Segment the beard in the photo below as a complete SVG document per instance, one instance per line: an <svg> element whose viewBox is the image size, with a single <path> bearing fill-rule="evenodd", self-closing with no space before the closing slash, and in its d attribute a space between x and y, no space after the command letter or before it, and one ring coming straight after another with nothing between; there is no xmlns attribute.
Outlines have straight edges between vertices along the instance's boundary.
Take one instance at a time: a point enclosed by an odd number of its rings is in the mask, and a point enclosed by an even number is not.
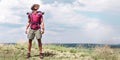
<svg viewBox="0 0 120 60"><path fill-rule="evenodd" d="M32 10L39 10L37 9L33 8L35 9Z"/></svg>

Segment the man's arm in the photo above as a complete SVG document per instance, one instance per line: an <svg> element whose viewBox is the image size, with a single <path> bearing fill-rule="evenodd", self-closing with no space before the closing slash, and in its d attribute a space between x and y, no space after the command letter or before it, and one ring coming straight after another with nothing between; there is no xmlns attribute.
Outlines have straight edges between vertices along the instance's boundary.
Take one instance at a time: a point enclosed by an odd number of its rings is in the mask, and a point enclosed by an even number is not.
<svg viewBox="0 0 120 60"><path fill-rule="evenodd" d="M43 35L45 28L44 30L44 25L43 16L41 19L41 32Z"/></svg>
<svg viewBox="0 0 120 60"><path fill-rule="evenodd" d="M29 20L28 18L28 21L26 25L26 28L25 33L27 34L28 33L28 29L30 25Z"/></svg>

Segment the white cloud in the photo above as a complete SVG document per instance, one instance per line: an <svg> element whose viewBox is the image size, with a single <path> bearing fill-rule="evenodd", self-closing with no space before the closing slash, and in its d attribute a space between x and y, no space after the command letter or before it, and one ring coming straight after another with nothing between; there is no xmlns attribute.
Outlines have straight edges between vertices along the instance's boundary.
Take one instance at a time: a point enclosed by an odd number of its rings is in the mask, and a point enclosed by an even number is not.
<svg viewBox="0 0 120 60"><path fill-rule="evenodd" d="M23 9L24 12L22 13L26 13L29 9L32 4L36 3L41 5L41 9L43 10L47 10L48 12L48 9L51 13L55 13L55 15L57 11L57 15L58 14L62 12L66 12L64 13L67 14L71 12L71 14L74 12L71 10L76 10L89 11L101 11L108 10L112 10L112 9L120 11L119 10L120 4L119 6L118 0L114 1L116 0L110 0L112 1L106 0L89 0L91 1L87 0L77 0L74 2L72 3L74 4L66 4L62 3L64 4L60 3L59 5L59 2L53 2L55 3L48 5L50 4L46 5L43 5L41 1L39 0L34 0L36 1L31 0L27 1L29 0L18 0L20 1L14 0L11 1L7 0L2 0L0 3L0 7L1 5L0 10L1 8L0 12L1 10L0 18L0 22L5 23L5 22L12 23L20 23L22 17L15 14L19 14L23 11L19 10L16 10L18 11L11 9L14 8L18 8ZM57 16L61 16L63 15L59 15Z"/></svg>
<svg viewBox="0 0 120 60"><path fill-rule="evenodd" d="M107 0L76 0L73 4L74 7L73 8L78 10L87 11L95 11L93 12L98 11L102 11L106 8Z"/></svg>
<svg viewBox="0 0 120 60"><path fill-rule="evenodd" d="M11 1L7 0L2 0L0 3L0 14L0 23L22 23L21 20L24 19L23 16L19 16L22 14L26 14L25 13L30 10L30 6L35 3L42 5L40 9L46 12L48 12L50 13L50 17L45 21L52 23L53 25L62 24L62 26L63 28L55 26L55 27L52 26L47 28L53 28L51 32L51 30L46 30L45 36L48 36L49 38L45 38L47 42L48 39L51 42L52 39L57 39L62 38L64 39L60 41L67 42L68 42L67 40L74 42L72 39L76 39L76 41L81 42L78 40L80 35L81 37L83 33L83 35L84 35L82 39L88 37L92 39L99 39L98 41L101 41L99 40L104 38L104 36L110 37L109 36L113 30L113 29L110 25L104 24L101 22L103 21L97 18L86 16L83 15L75 12L75 10L86 11L98 12L106 10L112 9L116 6L115 2L113 7L109 7L112 5L112 1L111 3L107 3L110 1L106 0L77 0L71 4L60 3L55 1L53 4L42 4L42 1L40 0L34 0L36 1L30 0L18 0L20 1L14 0ZM5 33L0 34L0 36L6 36L4 35L11 36L9 35L13 34L12 38L11 39L16 37L21 38L20 36L22 36L24 33L24 28L26 27L20 27L22 28L10 29L12 30L5 32L6 31L2 31ZM73 29L74 31L69 30L65 31L68 28L64 28L64 24L65 25L69 27L77 27L79 28L79 30ZM54 28L61 31L62 32L58 32L54 31ZM9 30L9 28L6 28L2 27L1 29ZM70 32L74 32L75 30L75 34L74 34ZM14 34L13 33L18 33L18 35ZM19 32L23 32L23 34L21 33ZM50 25L49 23L47 26ZM26 37L21 37L23 38L25 38ZM44 14L47 15L47 13ZM66 31L66 34L63 34L65 33ZM94 42L96 40L92 41ZM69 36L70 38L67 37ZM53 40L52 42L54 42ZM56 42L58 42L57 40ZM72 28L69 28L70 29ZM64 30L64 33L63 32ZM49 36L50 34L50 37ZM71 36L73 37L70 37ZM57 38L54 38L55 37Z"/></svg>
<svg viewBox="0 0 120 60"><path fill-rule="evenodd" d="M66 4L67 5L64 4L56 5L57 4L59 3L55 2L55 5L56 6L50 5L52 4L48 5L44 5L46 6L47 9L48 7L47 11L51 12L52 17L49 18L49 22L59 23L66 24L74 26L79 26L77 27L82 26L84 26L82 27L89 30L93 29L93 30L98 28L105 25L102 25L101 20L100 20L97 18L93 18L86 16L83 15L75 12L73 9L69 8L66 8L70 6Z"/></svg>
<svg viewBox="0 0 120 60"><path fill-rule="evenodd" d="M75 12L73 8L72 10L72 3L71 5L69 4L63 4L65 3L58 4L58 2L54 2L56 3L44 5L45 8L46 6L46 11L50 12L52 16L48 18L49 22L53 22L53 24L56 23L60 23L64 25L70 26L77 27L81 28L81 30L77 30L77 32L79 33L76 33L78 37L79 36L83 35L82 34L84 35L82 39L86 38L85 41L86 39L91 40L88 42L94 42L105 43L103 42L106 38L108 39L111 35L114 30L111 26L101 22L104 20L99 20L101 19L97 18L86 16L83 15ZM102 0L103 1L99 1L94 4L94 1L93 1L88 4L89 1L87 0L82 2L86 2L84 3L87 4L87 8L86 6L80 9L80 10L84 8L87 9L83 11L95 11L93 12L100 11L105 11L102 9L107 7L103 7L102 3L106 2ZM73 40L71 39L76 39L76 38L75 36L74 36L69 39ZM61 37L68 40L70 40L66 37L67 38L63 37ZM67 33L66 36L74 34L72 33L70 34L67 35ZM102 7L100 8L94 8L96 7ZM93 4L92 6L89 6L90 3L90 5ZM59 36L61 35L55 34ZM80 40L77 41L81 42ZM64 43L66 41L65 39ZM74 29L75 30L76 32L76 29ZM77 37L78 39L80 38ZM67 31L68 31L67 29L66 33ZM97 9L99 10L96 10Z"/></svg>
<svg viewBox="0 0 120 60"><path fill-rule="evenodd" d="M120 40L120 36L115 36L110 39L116 40Z"/></svg>
<svg viewBox="0 0 120 60"><path fill-rule="evenodd" d="M106 4L106 9L104 10L108 11L119 12L120 12L120 3L119 5L120 0L109 0L106 2L107 6Z"/></svg>
<svg viewBox="0 0 120 60"><path fill-rule="evenodd" d="M58 4L57 6L55 2L55 5L51 5L51 4L44 5L44 6L46 9L46 11L50 12L52 16L49 18L49 22L53 22L58 23L66 24L74 26L75 25L76 26L81 25L79 24L86 22L84 21L89 20L89 18L78 13L74 12L74 10L72 10L70 6L66 4L67 5L63 4ZM90 19L92 20L91 17ZM69 7L69 8L68 9L68 7Z"/></svg>
<svg viewBox="0 0 120 60"><path fill-rule="evenodd" d="M105 45L106 44L120 44L119 41L120 43L120 36L112 36L108 39L103 41Z"/></svg>
<svg viewBox="0 0 120 60"><path fill-rule="evenodd" d="M1 8L0 6L1 11L0 9L1 12L0 13L1 18L0 16L0 23L19 23L20 21L20 16L18 16L14 14L16 10L14 9L13 11L12 8L16 7L20 7L19 2L15 0L16 1L12 0L14 1L6 0L2 0L0 3Z"/></svg>
<svg viewBox="0 0 120 60"><path fill-rule="evenodd" d="M114 31L112 27L108 25L104 24L100 23L102 22L90 21L92 22L87 22L84 26L83 25L84 29L85 34L86 34L90 37L94 39L95 38L99 39L103 39L105 37L111 36L109 35L113 33L111 32Z"/></svg>
<svg viewBox="0 0 120 60"><path fill-rule="evenodd" d="M12 28L0 27L0 30L3 30L1 31L0 32L2 33L0 34L1 38L0 39L0 43L13 43L17 41L18 40L22 40L26 41L25 28L25 27Z"/></svg>
<svg viewBox="0 0 120 60"><path fill-rule="evenodd" d="M88 22L90 23L86 23L85 28L86 30L97 29L95 28L99 27L99 23L97 22Z"/></svg>
<svg viewBox="0 0 120 60"><path fill-rule="evenodd" d="M0 11L0 23L21 23L21 19L24 19L20 16L19 15L27 14L25 13L30 10L27 9L30 9L30 6L35 3L40 4L41 4L41 1L39 0L34 1L32 0L27 1L29 0L18 0L20 1L14 0L2 0L0 3L1 8L0 6L1 11L0 9L1 13Z"/></svg>
<svg viewBox="0 0 120 60"><path fill-rule="evenodd" d="M119 2L120 2L119 0L76 0L73 4L73 9L77 10L86 11L100 12L105 11L120 11L120 6Z"/></svg>
<svg viewBox="0 0 120 60"><path fill-rule="evenodd" d="M25 13L31 10L30 9L31 5L35 3L40 4L41 4L41 1L39 0L34 0L36 1L31 0L27 1L29 0L18 0L20 1L14 0L1 0L0 3L0 7L1 5L0 10L0 24L3 24L3 23L6 24L5 26L3 25L0 27L0 29L3 31L0 31L1 35L0 33L1 38L0 39L1 41L0 42L4 43L5 42L15 42L17 40L21 39L21 38L25 40L26 40L25 36L26 37L24 33L25 29L25 27L11 28L11 26L8 27L10 28L4 27L8 25L7 24L7 23L12 24L21 24L25 25L27 21L25 22L22 21L26 20L27 16L26 17L26 18L23 17L27 14ZM5 39L6 38L8 39Z"/></svg>

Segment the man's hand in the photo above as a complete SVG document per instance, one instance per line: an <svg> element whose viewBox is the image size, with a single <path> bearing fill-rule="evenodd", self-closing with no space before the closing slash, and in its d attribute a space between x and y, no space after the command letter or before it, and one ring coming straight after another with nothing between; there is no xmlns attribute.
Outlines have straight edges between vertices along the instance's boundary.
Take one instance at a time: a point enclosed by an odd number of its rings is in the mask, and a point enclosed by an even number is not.
<svg viewBox="0 0 120 60"><path fill-rule="evenodd" d="M26 28L25 33L26 34L28 34L28 30Z"/></svg>
<svg viewBox="0 0 120 60"><path fill-rule="evenodd" d="M28 22L26 26L25 33L26 34L28 34L28 29L30 25L29 20L28 18Z"/></svg>
<svg viewBox="0 0 120 60"><path fill-rule="evenodd" d="M41 34L44 34L44 28L41 29Z"/></svg>

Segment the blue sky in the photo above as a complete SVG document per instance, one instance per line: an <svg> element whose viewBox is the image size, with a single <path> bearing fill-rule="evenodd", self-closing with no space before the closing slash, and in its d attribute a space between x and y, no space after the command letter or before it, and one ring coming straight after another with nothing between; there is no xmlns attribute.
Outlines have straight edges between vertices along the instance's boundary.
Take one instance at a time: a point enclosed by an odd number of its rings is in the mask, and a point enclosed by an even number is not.
<svg viewBox="0 0 120 60"><path fill-rule="evenodd" d="M30 11L30 6L34 4L35 3L40 4L40 10L45 12L44 18L45 28L45 34L43 35L42 42L45 43L90 43L109 44L120 44L120 14L119 16L120 11L120 7L119 0L28 0L30 1L26 0L0 0L0 22L0 41L1 43L10 42L23 42L27 41L27 38L25 32L24 34L26 22L27 22L27 17L26 12Z"/></svg>

